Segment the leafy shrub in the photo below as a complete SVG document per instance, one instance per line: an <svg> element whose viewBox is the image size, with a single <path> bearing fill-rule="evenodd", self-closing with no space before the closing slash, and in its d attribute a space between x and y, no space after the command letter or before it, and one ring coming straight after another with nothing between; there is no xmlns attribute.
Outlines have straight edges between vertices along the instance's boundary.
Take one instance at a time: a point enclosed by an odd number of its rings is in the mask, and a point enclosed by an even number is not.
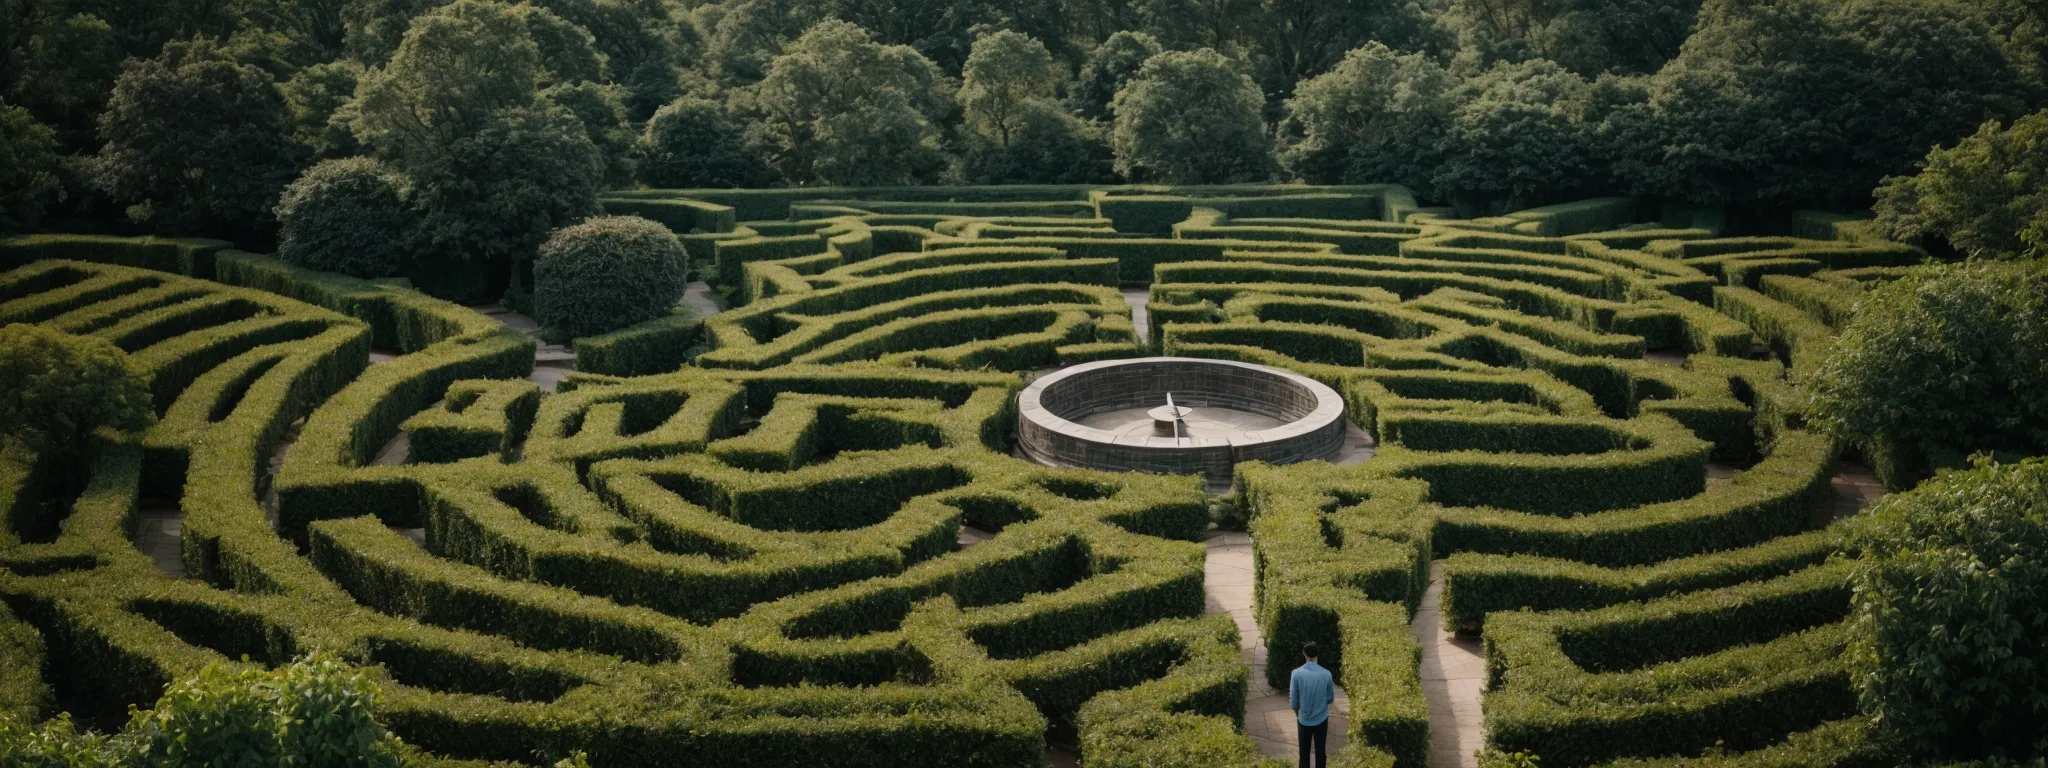
<svg viewBox="0 0 2048 768"><path fill-rule="evenodd" d="M669 314L685 289L685 255L681 246L664 226L636 217L600 217L556 232L541 248L535 268L535 318L543 327L573 335L601 334Z"/></svg>
<svg viewBox="0 0 2048 768"><path fill-rule="evenodd" d="M1853 661L1864 709L1917 752L1963 759L1997 756L2037 760L2048 750L2048 606L2040 600L2048 585L2048 461L2035 459L2016 464L1990 465L1941 477L1911 492L1886 499L1853 524L1852 542L1862 553L1855 579Z"/></svg>
<svg viewBox="0 0 2048 768"><path fill-rule="evenodd" d="M1866 448L1888 486L1901 489L1931 473L1931 463L1984 451L2035 455L2048 451L2048 268L2038 264L1968 264L1929 268L1873 291L1863 300L1813 379L1812 417L1826 429Z"/></svg>
<svg viewBox="0 0 2048 768"><path fill-rule="evenodd" d="M208 665L197 677L169 687L154 709L135 713L128 728L143 742L148 765L290 765L311 768L394 768L399 764L395 738L371 717L377 690L366 674L334 659L315 656L278 670L248 669L236 672L220 665Z"/></svg>
<svg viewBox="0 0 2048 768"><path fill-rule="evenodd" d="M118 202L135 204L130 216L145 219L166 235L219 234L243 230L264 218L297 167L302 149L291 141L291 114L270 73L235 61L210 41L168 44L158 58L130 62L115 85L98 128L105 143L94 162L97 184Z"/></svg>
<svg viewBox="0 0 2048 768"><path fill-rule="evenodd" d="M623 86L582 81L554 85L539 93L541 99L566 109L583 125L587 136L603 157L605 168L604 183L606 187L630 187L633 177L633 163L638 152L638 137L630 128L624 103L626 92Z"/></svg>
<svg viewBox="0 0 2048 768"><path fill-rule="evenodd" d="M412 182L404 175L371 158L358 157L320 162L286 188L276 210L282 226L277 254L291 264L308 269L337 272L364 279L398 275L404 265L415 217L409 206Z"/></svg>
<svg viewBox="0 0 2048 768"><path fill-rule="evenodd" d="M11 717L0 716L0 764L16 768L122 768L133 764L136 747L132 738L110 737L75 731L67 713L39 725L28 724Z"/></svg>

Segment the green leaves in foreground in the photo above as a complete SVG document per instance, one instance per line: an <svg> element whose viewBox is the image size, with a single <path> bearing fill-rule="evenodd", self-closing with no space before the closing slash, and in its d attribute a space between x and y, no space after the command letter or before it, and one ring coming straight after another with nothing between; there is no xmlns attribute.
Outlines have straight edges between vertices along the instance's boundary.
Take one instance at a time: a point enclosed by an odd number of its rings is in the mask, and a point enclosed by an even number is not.
<svg viewBox="0 0 2048 768"><path fill-rule="evenodd" d="M1855 577L1854 638L1850 651L1865 709L1911 748L1925 755L1958 758L2006 757L2023 760L2048 753L2048 608L2040 597L2048 592L2048 460L2032 459L2018 464L1990 465L1937 478L1912 492L1887 498L1854 524L1853 541L1864 557Z"/></svg>

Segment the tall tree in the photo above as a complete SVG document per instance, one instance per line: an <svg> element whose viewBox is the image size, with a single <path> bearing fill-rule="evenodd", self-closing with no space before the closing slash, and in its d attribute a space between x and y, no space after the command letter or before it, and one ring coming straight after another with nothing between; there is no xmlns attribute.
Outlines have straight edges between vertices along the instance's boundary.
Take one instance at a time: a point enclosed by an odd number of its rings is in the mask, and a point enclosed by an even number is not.
<svg viewBox="0 0 2048 768"><path fill-rule="evenodd" d="M1063 16L1058 12L1056 0L849 0L802 0L809 8L805 16L845 20L868 30L880 43L908 45L937 63L946 72L960 72L979 30L1012 29L1039 39L1065 54L1068 37Z"/></svg>
<svg viewBox="0 0 2048 768"><path fill-rule="evenodd" d="M1494 214L1569 199L1591 190L1603 179L1596 165L1593 139L1596 126L1586 120L1592 105L1591 83L1545 59L1512 64L1502 63L1459 85L1450 96L1454 103L1438 154L1443 160L1432 177L1437 191L1468 215Z"/></svg>
<svg viewBox="0 0 2048 768"><path fill-rule="evenodd" d="M460 0L416 19L386 66L367 72L348 111L356 136L415 184L413 199L421 212L418 280L459 277L450 283L424 285L440 295L468 299L485 299L492 291L491 274L508 274L529 259L548 232L596 212L595 197L605 178L605 161L582 122L564 107L536 98L544 60L531 34L527 15L501 2Z"/></svg>
<svg viewBox="0 0 2048 768"><path fill-rule="evenodd" d="M1430 24L1415 5L1404 0L1261 0L1257 14L1249 15L1259 27L1258 48L1269 69L1268 88L1277 93L1290 93L1301 80L1326 72L1344 58L1347 52L1370 41L1379 41L1399 49L1415 49L1425 45L1421 37Z"/></svg>
<svg viewBox="0 0 2048 768"><path fill-rule="evenodd" d="M1893 238L1933 245L1940 241L1966 257L2011 258L2023 255L2048 255L2048 110L2016 120L2008 129L1992 121L1951 148L1932 149L1918 174L1887 179L1877 193L1876 209L1878 224Z"/></svg>
<svg viewBox="0 0 2048 768"><path fill-rule="evenodd" d="M1679 52L1698 16L1702 0L1454 0L1439 21L1457 36L1460 49L1484 64L1500 61L1516 62L1536 58L1549 59L1588 78L1609 72L1643 74L1654 72Z"/></svg>
<svg viewBox="0 0 2048 768"><path fill-rule="evenodd" d="M958 95L968 131L963 140L962 176L971 183L1082 183L1102 180L1108 172L1109 150L1094 128L1071 115L1054 99L1065 72L1039 42L1018 32L1000 31L977 40L965 66L963 84Z"/></svg>
<svg viewBox="0 0 2048 768"><path fill-rule="evenodd" d="M796 182L853 185L904 184L934 178L943 168L939 125L952 109L954 85L934 63L906 45L883 45L856 24L834 20L815 25L771 62L765 79L731 94L733 109L750 121L750 140L783 176Z"/></svg>
<svg viewBox="0 0 2048 768"><path fill-rule="evenodd" d="M1371 43L1350 52L1332 71L1303 82L1289 101L1281 133L1289 142L1282 156L1284 166L1298 178L1318 184L1395 182L1406 185L1428 198L1440 199L1433 173L1444 161L1438 140L1449 128L1457 78L1431 58L1421 54L1400 54L1381 44Z"/></svg>
<svg viewBox="0 0 2048 768"><path fill-rule="evenodd" d="M1162 45L1152 36L1142 32L1121 31L1112 35L1090 53L1070 94L1069 100L1075 111L1087 119L1104 120L1110 117L1109 105L1117 93L1143 66L1145 62L1163 51Z"/></svg>
<svg viewBox="0 0 2048 768"><path fill-rule="evenodd" d="M661 188L714 188L764 186L772 179L771 171L759 155L747 145L745 127L728 115L722 105L705 99L686 96L658 110L646 126L642 141L645 154L638 168L640 179L650 186Z"/></svg>
<svg viewBox="0 0 2048 768"><path fill-rule="evenodd" d="M58 159L55 132L35 119L28 111L0 100L0 233L21 232L34 227L41 217L46 204L59 187L57 172Z"/></svg>
<svg viewBox="0 0 2048 768"><path fill-rule="evenodd" d="M121 349L103 338L72 335L34 324L20 323L0 327L0 426L0 433L20 441L33 451L55 461L70 492L82 489L95 431L104 428L136 433L155 422L147 374Z"/></svg>
<svg viewBox="0 0 2048 768"><path fill-rule="evenodd" d="M105 106L126 55L112 26L99 17L84 13L61 15L56 3L8 2L0 5L6 12L0 23L0 77L0 96L27 110L56 130L61 147L74 151L90 151L98 145L96 118Z"/></svg>
<svg viewBox="0 0 2048 768"><path fill-rule="evenodd" d="M1051 104L1064 73L1044 46L1038 41L1020 33L1005 30L977 39L964 67L962 84L958 97L968 128L985 139L1007 147L1021 127L1027 111Z"/></svg>
<svg viewBox="0 0 2048 768"><path fill-rule="evenodd" d="M305 151L291 140L290 112L273 79L262 70L227 59L214 44L201 40L169 46L156 58L131 62L116 83L99 128L105 144L93 164L96 181L115 200L133 205L130 213L164 234L249 234L264 227L280 191L296 173Z"/></svg>
<svg viewBox="0 0 2048 768"><path fill-rule="evenodd" d="M1907 172L1929 147L1965 135L1986 119L2008 119L2020 113L2023 88L2015 71L1985 29L1951 4L1911 0L1785 0L1775 3L1711 0L1703 8L1698 30L1651 82L1647 98L1662 132L1657 156L1637 165L1636 190L1699 202L1844 207L1862 206L1881 177Z"/></svg>
<svg viewBox="0 0 2048 768"><path fill-rule="evenodd" d="M1138 74L1118 93L1111 106L1115 116L1112 138L1117 170L1131 179L1179 184L1202 184L1265 180L1273 171L1272 144L1262 120L1265 99L1258 86L1231 61L1211 49L1192 52L1167 52L1148 60Z"/></svg>

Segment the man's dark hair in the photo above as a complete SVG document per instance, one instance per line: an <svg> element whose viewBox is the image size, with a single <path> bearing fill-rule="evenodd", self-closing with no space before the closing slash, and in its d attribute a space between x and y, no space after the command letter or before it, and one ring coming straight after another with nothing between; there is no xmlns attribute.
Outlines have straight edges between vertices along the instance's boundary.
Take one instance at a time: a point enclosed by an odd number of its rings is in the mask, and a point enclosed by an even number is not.
<svg viewBox="0 0 2048 768"><path fill-rule="evenodd" d="M1305 657L1311 659L1315 659L1319 657L1319 647L1315 642L1310 642L1303 645L1302 652Z"/></svg>

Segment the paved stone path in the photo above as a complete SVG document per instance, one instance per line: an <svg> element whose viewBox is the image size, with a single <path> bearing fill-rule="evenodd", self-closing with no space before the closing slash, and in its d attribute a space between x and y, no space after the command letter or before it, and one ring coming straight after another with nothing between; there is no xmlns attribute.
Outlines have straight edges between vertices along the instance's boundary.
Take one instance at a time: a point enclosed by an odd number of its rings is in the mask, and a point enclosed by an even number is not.
<svg viewBox="0 0 2048 768"><path fill-rule="evenodd" d="M1441 560L1431 564L1431 581L1411 626L1411 631L1421 648L1420 680L1430 711L1430 768L1477 768L1476 751L1482 747L1481 701L1485 672L1483 646L1477 638L1463 636L1443 630L1439 606L1443 588Z"/></svg>
<svg viewBox="0 0 2048 768"><path fill-rule="evenodd" d="M706 317L719 313L723 309L716 297L707 283L699 281L688 284L682 301L683 305L694 311L701 317Z"/></svg>
<svg viewBox="0 0 2048 768"><path fill-rule="evenodd" d="M1150 343L1149 334L1149 314L1147 308L1150 292L1148 286L1139 288L1127 288L1122 290L1122 295L1127 304L1131 306L1131 316L1137 338L1142 343Z"/></svg>
<svg viewBox="0 0 2048 768"><path fill-rule="evenodd" d="M1241 634L1240 651L1251 671L1247 694L1245 732L1265 754L1293 761L1299 755L1296 722L1285 690L1272 689L1266 684L1267 652L1253 613L1254 561L1250 536L1244 532L1214 531L1204 540L1208 549L1205 565L1205 603L1208 614L1228 614L1236 623ZM1331 714L1327 750L1333 755L1347 742L1349 697L1340 685ZM1300 663L1291 657L1280 662L1291 667Z"/></svg>

